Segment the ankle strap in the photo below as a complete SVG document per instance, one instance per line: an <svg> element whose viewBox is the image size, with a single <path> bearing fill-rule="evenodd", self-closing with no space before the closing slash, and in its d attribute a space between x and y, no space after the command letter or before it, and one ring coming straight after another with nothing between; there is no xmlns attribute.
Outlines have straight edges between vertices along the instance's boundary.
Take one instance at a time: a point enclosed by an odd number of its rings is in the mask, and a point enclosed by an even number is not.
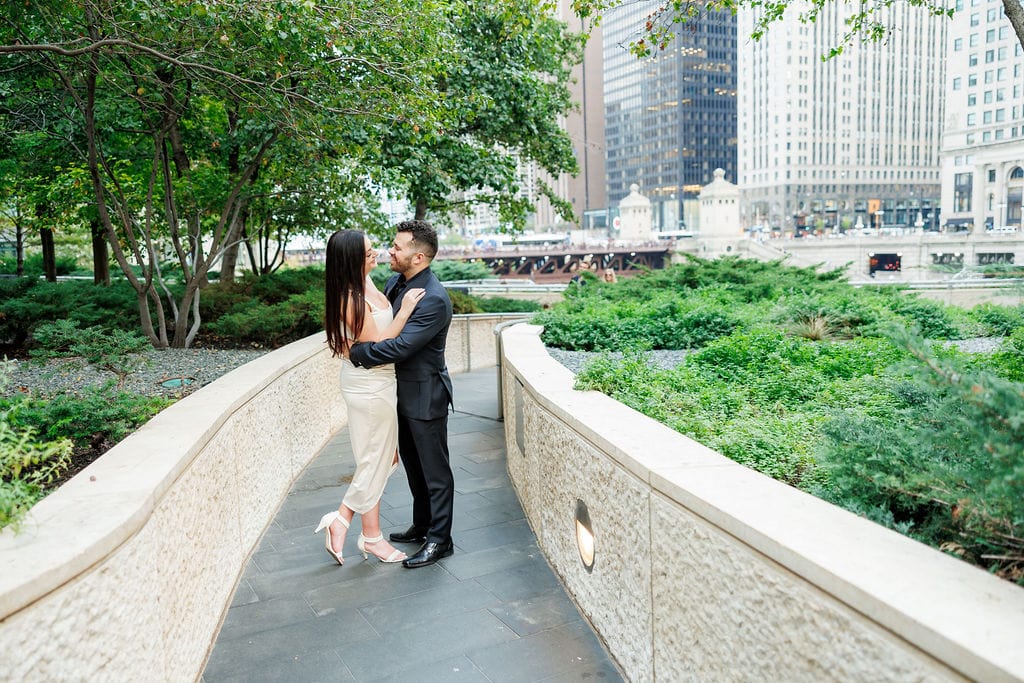
<svg viewBox="0 0 1024 683"><path fill-rule="evenodd" d="M376 543L380 542L384 540L383 534L381 534L376 537L370 538L371 537L362 536L364 542L369 543Z"/></svg>

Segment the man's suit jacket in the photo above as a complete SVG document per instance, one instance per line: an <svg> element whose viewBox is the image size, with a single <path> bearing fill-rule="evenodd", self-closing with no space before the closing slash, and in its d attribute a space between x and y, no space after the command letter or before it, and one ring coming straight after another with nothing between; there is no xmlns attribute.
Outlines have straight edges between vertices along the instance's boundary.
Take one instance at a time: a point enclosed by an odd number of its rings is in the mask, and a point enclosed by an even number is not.
<svg viewBox="0 0 1024 683"><path fill-rule="evenodd" d="M391 363L395 364L398 392L398 414L415 419L426 420L444 417L452 404L453 390L445 359L446 338L452 317L452 305L446 290L428 267L407 281L405 292L410 288L423 288L425 293L399 335L395 338L378 342L355 344L349 354L352 364L361 367L371 367ZM388 279L384 293L388 296L403 277L397 274ZM398 312L404 292L393 301L393 310Z"/></svg>

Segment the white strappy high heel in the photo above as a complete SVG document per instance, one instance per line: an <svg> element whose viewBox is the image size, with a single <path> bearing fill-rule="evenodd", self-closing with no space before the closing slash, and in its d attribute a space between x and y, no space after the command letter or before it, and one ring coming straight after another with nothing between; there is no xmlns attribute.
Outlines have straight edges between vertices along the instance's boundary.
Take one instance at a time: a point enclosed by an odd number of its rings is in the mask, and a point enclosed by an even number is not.
<svg viewBox="0 0 1024 683"><path fill-rule="evenodd" d="M368 538L360 534L357 543L357 547L363 555L364 559L368 559L369 554L372 554L382 562L387 563L397 563L407 558L407 554L395 548L387 557L382 557L372 550L366 549L366 543L375 544L384 541L383 535L381 534L373 538Z"/></svg>
<svg viewBox="0 0 1024 683"><path fill-rule="evenodd" d="M332 543L333 540L330 526L335 519L339 520L346 530L349 528L349 522L336 510L324 515L313 533L317 533L326 528L325 539L325 546L328 553L337 561L339 565L343 565L343 559L341 553L336 553L333 548Z"/></svg>

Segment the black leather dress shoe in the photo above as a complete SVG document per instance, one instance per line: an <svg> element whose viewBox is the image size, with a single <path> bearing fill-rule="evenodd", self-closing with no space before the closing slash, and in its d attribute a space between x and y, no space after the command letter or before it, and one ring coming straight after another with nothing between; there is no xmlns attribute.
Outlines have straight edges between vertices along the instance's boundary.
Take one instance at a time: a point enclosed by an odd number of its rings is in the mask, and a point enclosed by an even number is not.
<svg viewBox="0 0 1024 683"><path fill-rule="evenodd" d="M389 541L401 543L425 543L427 535L427 530L419 528L413 525L403 532L394 532L389 535Z"/></svg>
<svg viewBox="0 0 1024 683"><path fill-rule="evenodd" d="M417 553L409 557L403 561L403 566L409 568L416 568L431 565L443 558L452 555L454 551L453 543L450 540L446 543L428 542L423 545Z"/></svg>

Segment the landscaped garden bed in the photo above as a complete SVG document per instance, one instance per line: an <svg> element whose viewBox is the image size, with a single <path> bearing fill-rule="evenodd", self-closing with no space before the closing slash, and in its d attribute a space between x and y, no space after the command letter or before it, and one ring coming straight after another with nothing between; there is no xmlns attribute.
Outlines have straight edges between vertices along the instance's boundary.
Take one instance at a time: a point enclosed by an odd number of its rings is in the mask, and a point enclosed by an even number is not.
<svg viewBox="0 0 1024 683"><path fill-rule="evenodd" d="M595 357L577 374L577 389L596 389L741 463L1019 583L1024 583L1024 320L1024 308L984 305L968 310L945 306L893 288L853 288L838 274L732 258L713 261L698 260L608 286L592 279L568 291L565 301L533 319L545 327L542 339L549 347L589 351L617 351ZM666 369L648 361L649 350L688 349L676 367ZM989 344L963 341L998 337Z"/></svg>

